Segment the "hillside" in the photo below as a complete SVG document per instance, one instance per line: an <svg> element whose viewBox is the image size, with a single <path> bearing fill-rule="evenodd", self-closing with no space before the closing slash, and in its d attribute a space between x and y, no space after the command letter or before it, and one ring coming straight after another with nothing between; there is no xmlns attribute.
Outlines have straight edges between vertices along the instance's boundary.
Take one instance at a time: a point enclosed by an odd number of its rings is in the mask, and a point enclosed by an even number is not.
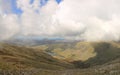
<svg viewBox="0 0 120 75"><path fill-rule="evenodd" d="M68 44L63 43L55 44L50 44L37 46L33 47L36 49L40 49L45 52L46 52L55 58L66 61L74 63L77 66L75 67L80 67L84 65L85 63L85 67L100 65L104 64L120 57L120 43L118 42L76 42L78 43L74 42L76 43L66 43Z"/></svg>
<svg viewBox="0 0 120 75"><path fill-rule="evenodd" d="M45 53L41 51L28 48L24 47L17 46L8 44L0 44L0 69L3 69L1 70L6 69L4 70L9 69L7 70L14 69L32 69L36 68L49 69L60 69L73 68L74 66L72 64L62 61L56 59Z"/></svg>
<svg viewBox="0 0 120 75"><path fill-rule="evenodd" d="M28 75L119 75L120 73L120 46L119 42L75 42L71 43L66 43L48 44L32 46L20 46L9 44L4 43L0 44L0 74L5 75Z"/></svg>
<svg viewBox="0 0 120 75"><path fill-rule="evenodd" d="M48 44L42 45L34 46L31 48L38 49L39 49L50 54L55 58L63 60L72 61L81 60L85 61L85 60L89 59L90 55L92 57L96 55L96 53L94 53L94 49L92 48L91 43L87 42L76 42L78 43L74 42L66 43L62 42L64 43L52 44Z"/></svg>
<svg viewBox="0 0 120 75"><path fill-rule="evenodd" d="M93 65L100 65L104 64L108 62L110 62L116 59L120 58L120 43L114 42L106 43L108 42L103 42L101 43L93 43L94 51L97 53L95 57L88 59L90 60L85 61L85 62L90 64Z"/></svg>

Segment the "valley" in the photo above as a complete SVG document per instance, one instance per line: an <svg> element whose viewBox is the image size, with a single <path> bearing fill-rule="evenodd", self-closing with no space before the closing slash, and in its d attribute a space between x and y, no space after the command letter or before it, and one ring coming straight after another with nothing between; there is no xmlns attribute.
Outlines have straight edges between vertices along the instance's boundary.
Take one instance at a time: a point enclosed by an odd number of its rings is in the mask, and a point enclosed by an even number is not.
<svg viewBox="0 0 120 75"><path fill-rule="evenodd" d="M120 43L118 42L82 42L79 41L75 42L71 42L65 43L61 42L49 44L50 43L45 44L29 45L21 45L6 43L1 43L0 46L0 75L119 75L120 73Z"/></svg>

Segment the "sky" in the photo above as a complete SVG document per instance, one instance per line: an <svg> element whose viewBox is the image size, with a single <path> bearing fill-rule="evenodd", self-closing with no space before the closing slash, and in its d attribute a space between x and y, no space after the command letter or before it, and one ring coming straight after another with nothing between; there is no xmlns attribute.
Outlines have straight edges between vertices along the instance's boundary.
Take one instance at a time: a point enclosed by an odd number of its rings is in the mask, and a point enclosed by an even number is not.
<svg viewBox="0 0 120 75"><path fill-rule="evenodd" d="M11 2L12 12L19 15L22 14L22 10L18 8L17 7L16 0L11 0ZM40 5L43 6L49 1L47 0L42 0L38 3L42 4ZM35 0L30 0L29 2L31 5L34 1ZM57 0L55 1L59 4L62 0ZM9 0L5 0L7 1Z"/></svg>
<svg viewBox="0 0 120 75"><path fill-rule="evenodd" d="M0 40L8 40L12 38L23 37L30 38L28 37L47 38L61 38L73 40L82 40L80 39L87 41L119 41L120 39L120 1L118 0L0 0Z"/></svg>

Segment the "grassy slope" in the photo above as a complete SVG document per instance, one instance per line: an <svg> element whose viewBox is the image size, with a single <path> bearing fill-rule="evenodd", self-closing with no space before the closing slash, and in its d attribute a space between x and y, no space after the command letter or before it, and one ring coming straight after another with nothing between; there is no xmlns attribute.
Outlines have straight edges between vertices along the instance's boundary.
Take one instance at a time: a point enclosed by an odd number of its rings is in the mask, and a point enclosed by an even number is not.
<svg viewBox="0 0 120 75"><path fill-rule="evenodd" d="M49 53L51 53L52 56L59 59L70 61L72 62L73 61L78 61L89 62L89 63L98 65L99 64L104 64L104 63L109 61L112 60L113 60L120 56L120 43L114 42L77 42L79 43L69 44L58 44L44 45L44 47L45 47L43 51L45 51ZM41 47L39 46L40 47L36 49L38 49Z"/></svg>
<svg viewBox="0 0 120 75"><path fill-rule="evenodd" d="M91 43L87 42L80 42L78 43L71 43L67 44L69 43L65 44L64 43L56 44L46 45L46 50L43 51L45 51L52 54L52 56L58 59L60 59L70 61L75 61L80 60L84 61L90 59L88 58L93 57L97 54L95 52L94 54L94 49L91 45Z"/></svg>
<svg viewBox="0 0 120 75"><path fill-rule="evenodd" d="M88 59L90 60L85 61L85 62L90 64L91 65L101 65L114 60L118 58L120 58L120 44L118 43L113 42L107 43L108 42L103 42L101 43L93 43L93 45L94 49L97 54L95 57Z"/></svg>
<svg viewBox="0 0 120 75"><path fill-rule="evenodd" d="M73 65L69 64L69 63L57 60L53 58L49 55L45 53L40 50L36 50L28 48L15 46L7 44L1 44L0 47L0 68L3 69L25 69L29 70L28 72L27 70L27 75L30 71L30 73L29 75L66 75L64 74L69 75L120 75L120 47L119 43L111 42L110 43L104 42L97 42L91 43L85 42L81 42L74 45L72 45L72 49L74 49L83 51L85 51L81 53L85 53L85 57L88 53L88 56L86 57L90 56L90 58L84 61L83 61L82 65L77 63L79 63L82 61L77 61L76 65L77 66L85 66L89 64L92 65L88 68L82 69L73 69L69 70L71 68L73 68ZM56 46L54 45L53 49L57 47L63 49L63 51L71 45L69 45L65 46L64 45ZM96 55L92 57L91 58L91 53L96 53ZM69 69L67 70L62 70L66 68ZM95 50L93 51L88 51L86 50ZM33 72L32 74L30 69L34 69L31 71ZM44 70L44 69L48 69L49 70ZM22 75L20 74L15 74L18 75ZM43 47L42 49L44 49ZM41 69L42 67L42 71Z"/></svg>
<svg viewBox="0 0 120 75"><path fill-rule="evenodd" d="M22 70L21 69L22 73L18 72L20 71L16 72L14 71L10 72L15 74L13 75L23 75L21 74L25 75L120 75L120 58L119 58L117 59L116 59L110 62L103 65L95 66L96 67L91 67L83 69L74 69L60 70L52 70L38 69L29 70L25 71L26 70ZM6 74L7 75L7 71Z"/></svg>
<svg viewBox="0 0 120 75"><path fill-rule="evenodd" d="M51 69L62 69L69 68L73 68L73 65L70 64L66 62L60 61L51 57L51 56L41 51L28 48L15 46L14 45L4 44L0 44L0 69L29 69L36 68Z"/></svg>
<svg viewBox="0 0 120 75"><path fill-rule="evenodd" d="M119 57L120 57L120 43L114 42L77 42L79 43L69 44L58 44L46 45L46 50L43 51L45 51L53 53L53 55L52 56L58 59L65 60L72 62L74 62L76 66L83 66L81 65L85 66L83 65L87 66L86 65L88 66L101 65L111 61Z"/></svg>
<svg viewBox="0 0 120 75"><path fill-rule="evenodd" d="M86 42L82 42L78 43L74 45L73 44L71 49L66 46L67 47L60 45L54 46L52 51L56 53L57 54L58 54L57 58L59 58L59 55L63 55L64 56L63 60L67 57L66 53L69 54L74 54L73 49L76 53L77 54L81 54L79 53L80 52L83 51L84 55L81 57L79 58L87 59L84 56L88 55L88 58L90 55L90 58L84 61L82 61L77 58L78 61L74 61L77 63L75 63L76 67L83 68L85 69L75 69L71 70L59 71L54 72L52 71L48 71L49 73L50 74L46 73L45 74L46 75L62 75L66 74L67 75L67 74L74 75L120 75L120 44L116 42L91 42L93 43ZM92 53L97 55L91 57L91 55ZM45 71L42 71L43 75L44 75L44 72ZM78 51L75 50L81 50L78 52ZM80 55L76 55L77 57ZM69 58L71 58L70 55ZM76 58L75 56L74 58ZM61 57L60 59L62 59ZM39 73L38 75L40 75ZM88 68L85 68L86 67Z"/></svg>

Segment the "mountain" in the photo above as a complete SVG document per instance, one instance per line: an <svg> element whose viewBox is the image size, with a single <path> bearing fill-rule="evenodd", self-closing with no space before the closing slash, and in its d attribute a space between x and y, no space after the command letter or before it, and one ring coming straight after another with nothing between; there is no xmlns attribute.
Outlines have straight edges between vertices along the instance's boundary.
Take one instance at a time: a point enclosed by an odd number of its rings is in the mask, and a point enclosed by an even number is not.
<svg viewBox="0 0 120 75"><path fill-rule="evenodd" d="M58 60L47 54L39 50L35 50L30 48L27 48L23 46L19 46L2 43L1 45L0 43L0 69L3 69L1 70L6 69L4 70L9 69L7 70L14 69L30 69L35 68L50 69L62 69L73 68L75 67L71 64L64 61L62 61Z"/></svg>
<svg viewBox="0 0 120 75"><path fill-rule="evenodd" d="M7 43L1 43L0 46L0 74L3 75L120 75L120 43L118 42L81 42L76 41L74 42L65 42L67 43L62 42L54 43L50 44L50 43L45 44L29 45L18 45Z"/></svg>
<svg viewBox="0 0 120 75"><path fill-rule="evenodd" d="M96 52L96 56L87 60L88 61L84 61L92 65L101 65L112 61L116 59L120 58L120 43L116 42L108 42L110 43L106 42L101 42L103 43L99 42L100 43L93 43L94 51Z"/></svg>
<svg viewBox="0 0 120 75"><path fill-rule="evenodd" d="M43 45L32 47L36 49L40 49L44 51L45 52L46 52L55 58L57 58L57 59L66 61L71 62L77 66L77 67L81 67L81 64L83 67L83 64L88 65L88 67L91 66L101 65L111 61L120 57L120 43L118 42L75 42L71 43L63 43L53 44Z"/></svg>

